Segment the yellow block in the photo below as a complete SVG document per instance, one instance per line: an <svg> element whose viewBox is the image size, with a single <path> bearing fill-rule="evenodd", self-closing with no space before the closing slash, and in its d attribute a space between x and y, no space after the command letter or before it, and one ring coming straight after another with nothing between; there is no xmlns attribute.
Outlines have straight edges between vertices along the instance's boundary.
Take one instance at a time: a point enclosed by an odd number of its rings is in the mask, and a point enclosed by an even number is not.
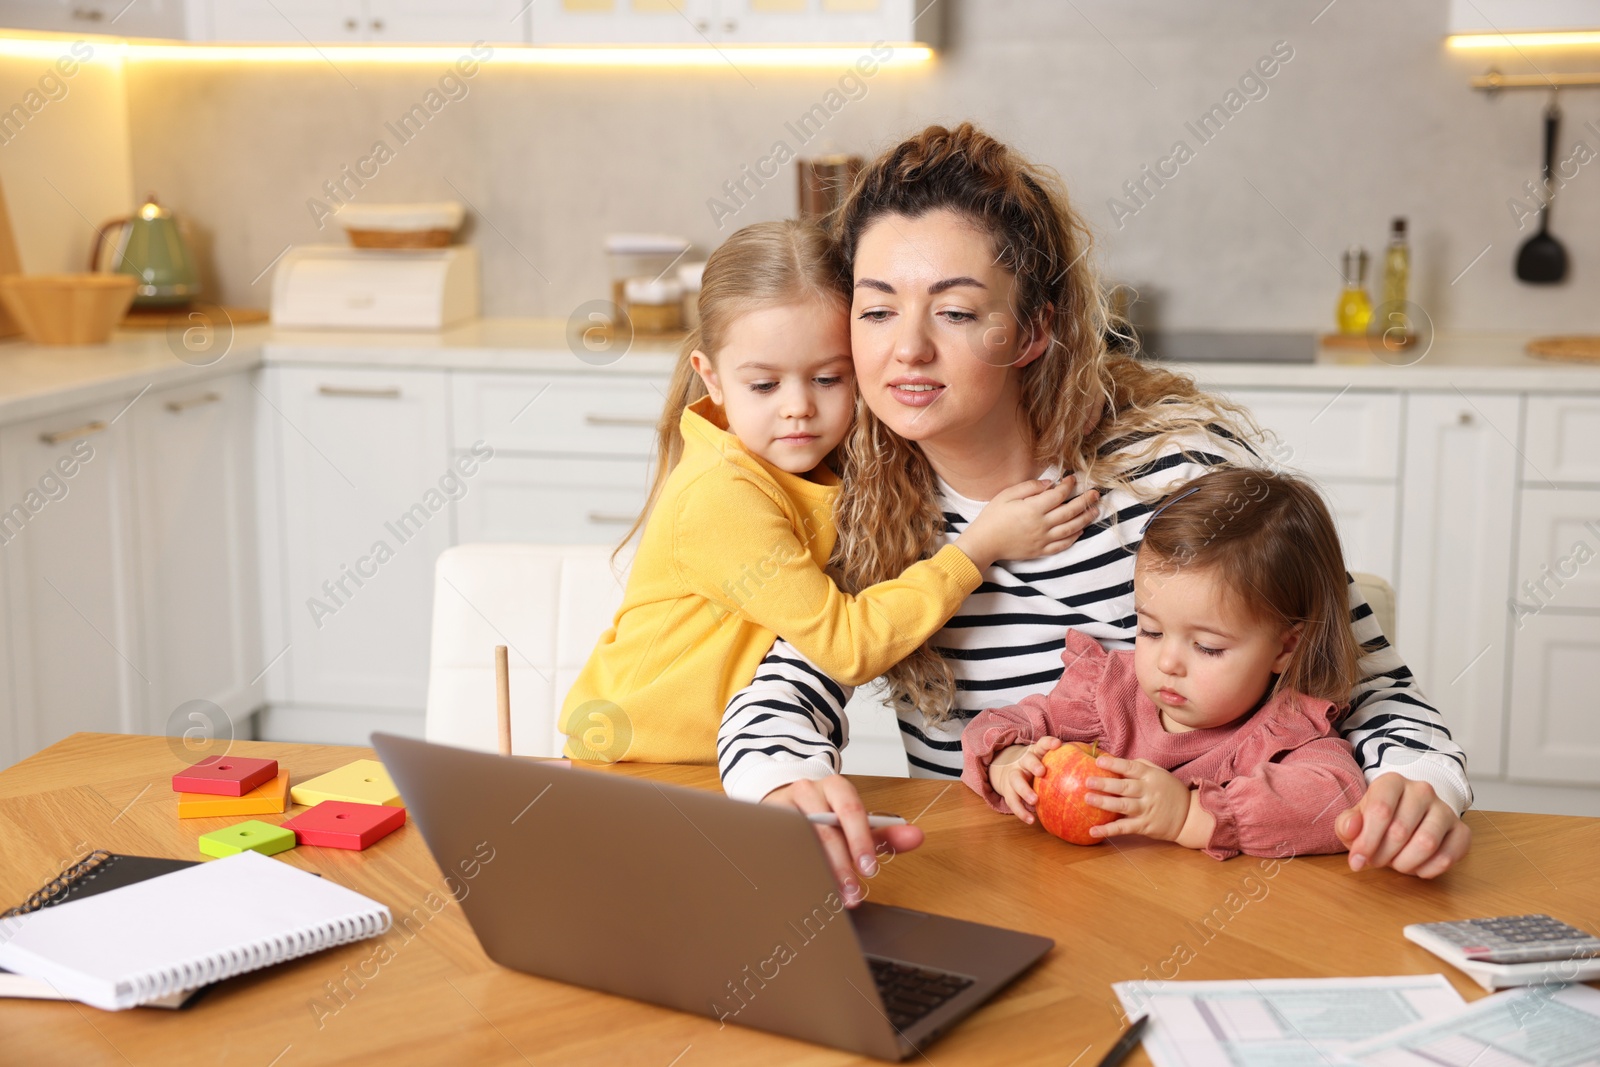
<svg viewBox="0 0 1600 1067"><path fill-rule="evenodd" d="M275 778L239 797L187 792L178 792L178 815L180 819L206 817L278 814L286 811L290 777L289 771L281 767Z"/></svg>
<svg viewBox="0 0 1600 1067"><path fill-rule="evenodd" d="M294 786L290 794L294 804L313 806L324 801L333 800L400 807L404 806L397 789L380 762L373 760L359 760Z"/></svg>

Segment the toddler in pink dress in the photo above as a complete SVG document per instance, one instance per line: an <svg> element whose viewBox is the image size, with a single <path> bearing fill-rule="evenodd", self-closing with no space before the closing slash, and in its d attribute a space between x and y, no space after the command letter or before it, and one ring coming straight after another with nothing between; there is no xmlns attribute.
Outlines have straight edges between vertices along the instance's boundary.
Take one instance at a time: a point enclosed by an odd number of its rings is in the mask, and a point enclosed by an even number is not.
<svg viewBox="0 0 1600 1067"><path fill-rule="evenodd" d="M1232 469L1211 472L1176 490L1147 523L1135 570L1136 639L1133 651L1106 651L1092 638L1069 630L1063 655L1064 673L1052 692L977 714L963 730L964 781L996 810L1032 823L1043 754L1067 741L1100 742L1099 767L1124 777L1090 779L1089 803L1121 816L1091 831L1097 838L1135 834L1176 842L1222 860L1241 853L1271 856L1345 851L1333 828L1336 816L1361 798L1367 785L1350 747L1334 730L1354 682L1359 653L1350 629L1346 573L1334 524L1316 490L1294 478L1258 470Z"/></svg>

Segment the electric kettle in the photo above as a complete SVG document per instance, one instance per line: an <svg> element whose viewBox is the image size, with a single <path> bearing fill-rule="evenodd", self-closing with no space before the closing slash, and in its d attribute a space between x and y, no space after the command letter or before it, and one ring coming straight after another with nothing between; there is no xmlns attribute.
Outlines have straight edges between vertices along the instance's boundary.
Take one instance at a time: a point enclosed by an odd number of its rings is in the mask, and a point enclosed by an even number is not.
<svg viewBox="0 0 1600 1067"><path fill-rule="evenodd" d="M140 307L167 307L185 305L199 295L200 287L193 259L181 234L177 218L158 205L152 193L133 216L106 221L98 230L90 259L90 271L124 273L133 276L138 282L133 304Z"/></svg>

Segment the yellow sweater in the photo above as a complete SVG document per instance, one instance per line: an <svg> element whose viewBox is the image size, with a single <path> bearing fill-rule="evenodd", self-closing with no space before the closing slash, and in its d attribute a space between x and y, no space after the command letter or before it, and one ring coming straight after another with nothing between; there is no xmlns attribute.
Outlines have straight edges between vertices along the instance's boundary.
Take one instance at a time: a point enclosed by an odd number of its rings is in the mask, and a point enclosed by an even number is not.
<svg viewBox="0 0 1600 1067"><path fill-rule="evenodd" d="M616 761L715 763L719 722L729 698L750 683L777 635L783 636L829 676L847 684L862 684L880 675L934 634L980 584L981 574L969 558L953 545L853 597L838 590L824 570L837 538L832 512L839 492L838 476L819 466L815 481L774 468L750 452L728 431L720 409L705 397L682 415L683 455L665 483L646 525L614 625L603 635L565 699L560 722L569 756Z"/></svg>

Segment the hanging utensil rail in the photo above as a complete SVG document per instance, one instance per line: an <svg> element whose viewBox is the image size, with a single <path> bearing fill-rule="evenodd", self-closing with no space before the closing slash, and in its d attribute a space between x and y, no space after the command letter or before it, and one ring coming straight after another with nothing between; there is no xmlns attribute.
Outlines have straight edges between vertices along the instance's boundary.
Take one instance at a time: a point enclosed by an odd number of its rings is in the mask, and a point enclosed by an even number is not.
<svg viewBox="0 0 1600 1067"><path fill-rule="evenodd" d="M1485 74L1473 77L1470 84L1473 88L1493 93L1505 89L1543 89L1550 90L1566 88L1600 87L1600 73L1563 73L1521 75L1508 75L1492 69Z"/></svg>

